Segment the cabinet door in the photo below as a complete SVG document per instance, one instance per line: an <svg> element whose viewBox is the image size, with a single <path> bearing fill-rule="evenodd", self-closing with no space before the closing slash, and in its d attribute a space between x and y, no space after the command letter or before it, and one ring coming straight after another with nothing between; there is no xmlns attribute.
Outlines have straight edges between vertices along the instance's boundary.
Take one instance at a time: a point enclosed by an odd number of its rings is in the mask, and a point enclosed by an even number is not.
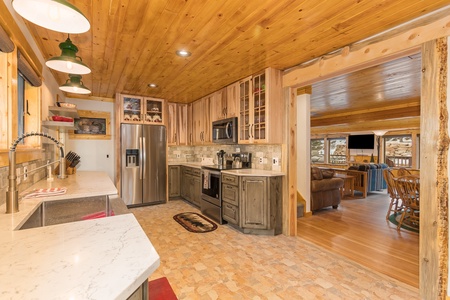
<svg viewBox="0 0 450 300"><path fill-rule="evenodd" d="M193 187L192 198L192 203L197 206L200 207L201 193L201 178L197 177L198 176L193 176L193 184L192 189Z"/></svg>
<svg viewBox="0 0 450 300"><path fill-rule="evenodd" d="M251 98L252 82L250 77L239 82L239 142L246 142L250 141L251 137L251 128L253 115L251 111Z"/></svg>
<svg viewBox="0 0 450 300"><path fill-rule="evenodd" d="M163 112L164 105L164 101L163 99L151 98L145 98L144 101L144 122L150 124L163 124L165 120L164 119L164 110Z"/></svg>
<svg viewBox="0 0 450 300"><path fill-rule="evenodd" d="M212 94L210 98L211 103L210 104L211 110L210 108L211 116L211 122L224 119L228 117L226 112L227 108L227 88L222 88L222 89Z"/></svg>
<svg viewBox="0 0 450 300"><path fill-rule="evenodd" d="M188 175L186 167L181 167L180 190L181 197L186 200L188 200L189 196L189 187L190 175Z"/></svg>
<svg viewBox="0 0 450 300"><path fill-rule="evenodd" d="M226 105L225 110L226 118L235 117L237 117L239 113L239 86L240 86L239 82L237 82L227 87L226 96Z"/></svg>
<svg viewBox="0 0 450 300"><path fill-rule="evenodd" d="M241 182L242 186L240 207L241 223L241 227L255 229L268 229L269 222L268 213L267 184L267 179L263 177L243 177Z"/></svg>
<svg viewBox="0 0 450 300"><path fill-rule="evenodd" d="M169 166L169 175L168 173L169 181L169 197L179 197L180 195L180 166Z"/></svg>
<svg viewBox="0 0 450 300"><path fill-rule="evenodd" d="M251 102L252 110L251 110L253 117L253 126L251 126L251 132L250 134L254 140L266 140L266 78L265 73L262 73L253 77L252 84L253 91L252 96L252 104Z"/></svg>
<svg viewBox="0 0 450 300"><path fill-rule="evenodd" d="M193 144L196 145L207 144L211 142L211 131L210 126L211 128L210 113L210 97L206 97L193 102L192 108L192 112L193 124L192 122Z"/></svg>
<svg viewBox="0 0 450 300"><path fill-rule="evenodd" d="M121 116L120 116L121 122L128 123L142 123L143 113L144 101L143 97L134 96L128 95L120 95Z"/></svg>
<svg viewBox="0 0 450 300"><path fill-rule="evenodd" d="M186 104L177 104L177 129L176 133L178 142L178 145L189 145L189 128L188 123L191 119L188 119L188 105Z"/></svg>
<svg viewBox="0 0 450 300"><path fill-rule="evenodd" d="M168 103L167 110L168 110L167 131L167 139L168 145L177 145L178 143L178 139L177 132L178 124L177 119L178 121L177 114L177 104L175 103Z"/></svg>

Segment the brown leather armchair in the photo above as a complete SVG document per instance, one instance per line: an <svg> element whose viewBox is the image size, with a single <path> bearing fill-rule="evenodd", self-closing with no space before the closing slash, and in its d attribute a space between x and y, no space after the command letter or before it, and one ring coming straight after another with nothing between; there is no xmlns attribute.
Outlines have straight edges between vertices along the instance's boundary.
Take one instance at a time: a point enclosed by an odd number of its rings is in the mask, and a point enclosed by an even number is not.
<svg viewBox="0 0 450 300"><path fill-rule="evenodd" d="M328 206L332 206L336 210L341 201L341 193L340 189L344 186L344 179L334 177L335 171L331 169L323 169L316 167L311 167L311 211L318 210Z"/></svg>

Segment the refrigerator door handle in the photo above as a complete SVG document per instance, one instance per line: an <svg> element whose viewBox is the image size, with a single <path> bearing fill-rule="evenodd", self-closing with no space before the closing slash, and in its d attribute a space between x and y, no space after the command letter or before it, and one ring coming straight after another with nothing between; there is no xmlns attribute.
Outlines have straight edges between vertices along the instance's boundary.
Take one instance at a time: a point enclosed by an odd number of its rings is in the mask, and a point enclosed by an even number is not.
<svg viewBox="0 0 450 300"><path fill-rule="evenodd" d="M139 154L140 158L139 169L139 175L140 179L142 179L143 171L144 168L143 163L144 163L143 158L143 148L142 137L139 137Z"/></svg>
<svg viewBox="0 0 450 300"><path fill-rule="evenodd" d="M146 159L146 141L145 137L141 138L143 139L142 145L143 149L143 174L142 179L145 179L146 177L146 171L147 167L145 166L147 166Z"/></svg>

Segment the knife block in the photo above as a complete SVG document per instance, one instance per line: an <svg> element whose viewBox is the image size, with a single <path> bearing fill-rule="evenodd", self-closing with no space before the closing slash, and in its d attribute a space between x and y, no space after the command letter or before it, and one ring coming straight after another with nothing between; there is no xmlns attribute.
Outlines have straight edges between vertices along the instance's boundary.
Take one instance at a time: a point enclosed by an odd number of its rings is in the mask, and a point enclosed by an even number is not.
<svg viewBox="0 0 450 300"><path fill-rule="evenodd" d="M66 175L72 175L76 173L76 168L74 167L66 167ZM54 175L59 175L59 163L55 168L53 172Z"/></svg>

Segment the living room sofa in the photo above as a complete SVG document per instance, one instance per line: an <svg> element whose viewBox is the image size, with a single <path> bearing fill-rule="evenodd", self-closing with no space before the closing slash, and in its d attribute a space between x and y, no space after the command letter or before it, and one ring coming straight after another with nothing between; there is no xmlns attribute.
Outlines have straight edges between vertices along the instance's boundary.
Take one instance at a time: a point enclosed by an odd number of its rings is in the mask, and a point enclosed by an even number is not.
<svg viewBox="0 0 450 300"><path fill-rule="evenodd" d="M332 169L327 169L315 167L311 167L311 211L315 211L326 207L331 206L336 210L341 201L341 189L344 184L344 180L340 178L333 177L336 171Z"/></svg>

